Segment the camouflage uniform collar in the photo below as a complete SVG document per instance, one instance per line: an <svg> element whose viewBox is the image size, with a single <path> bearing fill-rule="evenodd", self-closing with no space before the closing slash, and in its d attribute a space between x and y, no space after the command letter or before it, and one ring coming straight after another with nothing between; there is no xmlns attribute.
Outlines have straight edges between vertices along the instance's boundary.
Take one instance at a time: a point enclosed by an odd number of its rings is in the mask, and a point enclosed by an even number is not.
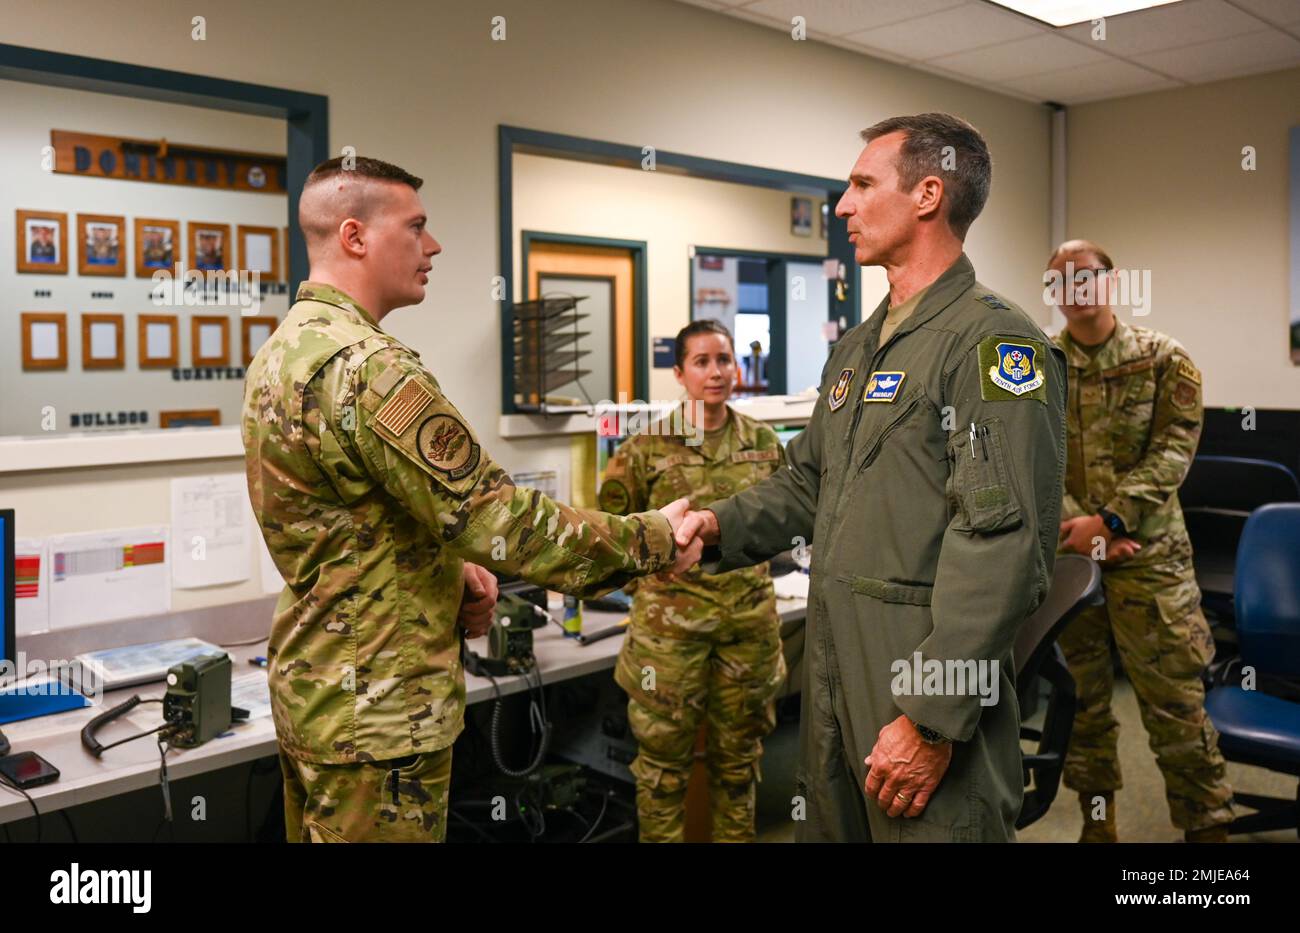
<svg viewBox="0 0 1300 933"><path fill-rule="evenodd" d="M300 284L294 301L310 300L329 304L347 312L353 313L360 317L363 321L376 329L380 329L377 321L368 311L343 291L331 285L318 282L305 281Z"/></svg>
<svg viewBox="0 0 1300 933"><path fill-rule="evenodd" d="M1066 353L1069 366L1080 369L1086 372L1104 371L1129 361L1129 357L1133 355L1132 328L1117 317L1115 321L1115 328L1111 335L1101 346L1096 353L1091 356L1081 348L1066 328L1062 330L1060 343Z"/></svg>
<svg viewBox="0 0 1300 933"><path fill-rule="evenodd" d="M751 449L756 443L756 421L738 412L731 404L727 403L728 421L723 424L722 428L730 427L733 440L733 445L736 450ZM685 400L678 403L676 411L665 415L665 418L672 418L674 413L682 419L681 423L685 423L684 416ZM685 436L679 438L680 443L685 444Z"/></svg>

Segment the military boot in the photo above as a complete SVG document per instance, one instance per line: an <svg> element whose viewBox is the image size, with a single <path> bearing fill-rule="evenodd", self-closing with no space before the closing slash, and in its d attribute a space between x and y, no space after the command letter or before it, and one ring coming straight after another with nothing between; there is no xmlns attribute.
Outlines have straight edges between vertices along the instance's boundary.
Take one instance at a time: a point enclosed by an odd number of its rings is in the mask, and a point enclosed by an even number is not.
<svg viewBox="0 0 1300 933"><path fill-rule="evenodd" d="M1115 815L1114 792L1106 792L1080 792L1079 797L1083 818L1083 828L1079 839L1079 843L1118 843ZM1096 796L1104 799L1104 819L1094 819L1095 801Z"/></svg>

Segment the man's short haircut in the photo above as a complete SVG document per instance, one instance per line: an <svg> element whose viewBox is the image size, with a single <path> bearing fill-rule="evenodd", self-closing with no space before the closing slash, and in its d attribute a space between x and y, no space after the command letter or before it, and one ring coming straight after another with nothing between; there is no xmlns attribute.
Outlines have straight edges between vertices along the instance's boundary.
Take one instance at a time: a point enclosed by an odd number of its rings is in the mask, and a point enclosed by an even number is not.
<svg viewBox="0 0 1300 933"><path fill-rule="evenodd" d="M422 179L395 165L380 160L358 156L349 158L337 157L321 163L307 177L299 203L299 222L308 246L309 256L336 234L338 224L349 217L368 223L376 209L388 202L381 191L371 187L371 182L404 184L417 191L423 183Z"/></svg>
<svg viewBox="0 0 1300 933"><path fill-rule="evenodd" d="M1101 263L1102 267L1112 271L1115 267L1109 255L1095 242L1087 239L1075 239L1065 241L1054 250L1048 261L1048 268L1063 255L1085 253L1090 254Z"/></svg>
<svg viewBox="0 0 1300 933"><path fill-rule="evenodd" d="M985 140L973 125L951 114L934 112L916 115L891 117L861 131L862 140L869 143L882 136L896 132L905 133L896 166L900 190L910 191L925 177L933 175L943 179L948 223L955 235L962 240L987 201L991 182L991 159Z"/></svg>
<svg viewBox="0 0 1300 933"><path fill-rule="evenodd" d="M355 157L336 157L321 163L314 168L306 180L305 187L341 175L385 181L392 181L405 184L418 191L424 183L422 179L393 164L372 158L357 156ZM345 168L344 161L348 161L351 167Z"/></svg>

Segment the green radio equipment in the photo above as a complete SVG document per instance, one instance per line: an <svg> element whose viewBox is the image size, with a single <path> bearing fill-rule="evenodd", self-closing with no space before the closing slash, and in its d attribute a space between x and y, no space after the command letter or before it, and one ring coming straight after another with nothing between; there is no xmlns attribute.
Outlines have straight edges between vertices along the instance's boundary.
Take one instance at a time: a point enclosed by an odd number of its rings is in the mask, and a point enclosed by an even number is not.
<svg viewBox="0 0 1300 933"><path fill-rule="evenodd" d="M231 705L231 660L228 654L223 652L201 654L172 667L166 676L167 689L163 701L163 718L174 727L169 739L171 745L180 748L194 748L228 730L232 722Z"/></svg>
<svg viewBox="0 0 1300 933"><path fill-rule="evenodd" d="M498 663L501 674L520 674L531 670L535 664L533 631L546 626L551 619L546 612L522 596L512 594L501 598L496 607L494 620L488 634L488 660Z"/></svg>

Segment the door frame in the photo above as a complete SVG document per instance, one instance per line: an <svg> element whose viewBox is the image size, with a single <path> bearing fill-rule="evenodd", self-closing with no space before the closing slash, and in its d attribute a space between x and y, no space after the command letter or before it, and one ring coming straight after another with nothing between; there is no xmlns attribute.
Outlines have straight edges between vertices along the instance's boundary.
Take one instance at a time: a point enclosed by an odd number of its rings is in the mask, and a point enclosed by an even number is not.
<svg viewBox="0 0 1300 933"><path fill-rule="evenodd" d="M648 285L646 275L648 245L646 241L523 230L521 234L521 286L526 296L530 277L530 251L534 243L604 247L630 251L633 263L633 318L634 389L637 399L645 399L649 392L648 329ZM513 363L513 315L503 322L502 335L510 339L504 343ZM503 385L511 412L515 411L513 385ZM510 294L511 285L507 283L506 290ZM504 368L503 373L510 375Z"/></svg>
<svg viewBox="0 0 1300 933"><path fill-rule="evenodd" d="M498 125L498 211L499 275L502 280L501 317L501 373L502 413L516 414L513 389L513 308L515 284L513 222L513 156L517 152L640 169L652 149L502 124ZM845 179L835 179L653 149L655 169L689 176L814 195L835 203L846 189ZM835 258L845 267L850 299L840 308L833 299L830 304L832 320L844 315L850 327L860 321L860 271L854 259L854 250L847 238L847 222L831 213L828 222L827 256L820 258ZM648 371L652 366L647 347L640 351L644 363L637 372L646 371L647 389L637 395L648 395ZM648 329L648 323L641 314L637 324Z"/></svg>
<svg viewBox="0 0 1300 933"><path fill-rule="evenodd" d="M695 258L699 256L716 256L765 260L769 262L767 282L768 287L770 332L779 327L783 336L787 328L787 300L784 278L786 265L791 262L819 264L833 257L829 255L739 249L705 246L694 246L692 255L688 257L690 316L694 321L695 271ZM774 339L769 350L767 370L770 395L784 395L788 390L786 375L787 355L784 339L779 347ZM859 322L855 318L850 323L850 327Z"/></svg>

